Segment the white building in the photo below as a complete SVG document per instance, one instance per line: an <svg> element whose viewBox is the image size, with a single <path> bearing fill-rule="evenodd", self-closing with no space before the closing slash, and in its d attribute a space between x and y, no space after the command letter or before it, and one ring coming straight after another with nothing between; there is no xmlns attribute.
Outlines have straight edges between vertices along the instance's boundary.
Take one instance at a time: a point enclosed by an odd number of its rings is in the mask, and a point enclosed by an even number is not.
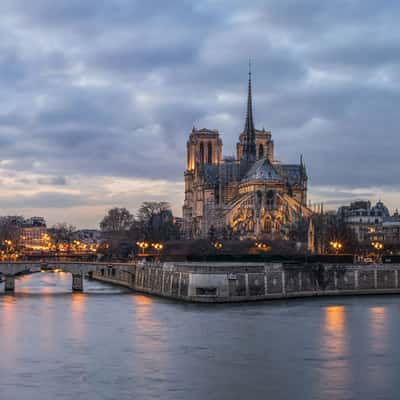
<svg viewBox="0 0 400 400"><path fill-rule="evenodd" d="M338 211L338 217L352 229L356 234L357 238L360 242L368 240L376 234L380 233L382 230L382 224L391 217L388 209L381 201L377 201L376 205L371 207L370 201L359 200L361 201L356 201L347 206L340 207Z"/></svg>

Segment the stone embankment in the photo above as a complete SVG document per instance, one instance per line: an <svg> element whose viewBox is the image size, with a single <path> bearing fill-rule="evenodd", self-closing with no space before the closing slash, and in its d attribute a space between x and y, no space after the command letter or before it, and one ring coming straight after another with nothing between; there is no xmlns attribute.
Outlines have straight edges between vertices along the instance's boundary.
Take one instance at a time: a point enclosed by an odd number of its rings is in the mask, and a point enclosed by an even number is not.
<svg viewBox="0 0 400 400"><path fill-rule="evenodd" d="M214 303L263 300L272 299L331 295L350 295L396 293L400 293L399 278L400 264L352 265L316 264L304 265L288 265L277 263L165 263L159 264L132 265L117 270L111 266L93 272L93 278L103 281L124 286L140 292L181 300L195 302L209 302Z"/></svg>

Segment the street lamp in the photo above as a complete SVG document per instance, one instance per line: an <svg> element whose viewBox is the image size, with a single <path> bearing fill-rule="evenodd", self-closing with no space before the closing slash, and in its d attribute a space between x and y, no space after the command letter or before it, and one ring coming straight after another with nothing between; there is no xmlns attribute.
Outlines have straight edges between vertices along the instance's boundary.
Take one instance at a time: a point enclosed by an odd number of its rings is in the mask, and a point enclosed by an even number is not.
<svg viewBox="0 0 400 400"><path fill-rule="evenodd" d="M383 249L384 247L383 243L376 241L375 242L371 242L371 245L376 251L377 249L378 259L380 258L380 253Z"/></svg>
<svg viewBox="0 0 400 400"><path fill-rule="evenodd" d="M165 246L161 243L152 243L152 247L157 251L161 251L163 248Z"/></svg>
<svg viewBox="0 0 400 400"><path fill-rule="evenodd" d="M330 245L335 251L337 255L343 246L342 243L341 243L338 241L332 241L331 240Z"/></svg>
<svg viewBox="0 0 400 400"><path fill-rule="evenodd" d="M257 242L256 241L255 246L258 250L265 251L270 251L272 247L267 244L263 242Z"/></svg>
<svg viewBox="0 0 400 400"><path fill-rule="evenodd" d="M164 247L165 246L161 243L152 243L151 245L154 250L156 251L157 255L157 259L160 260L160 256L161 252Z"/></svg>
<svg viewBox="0 0 400 400"><path fill-rule="evenodd" d="M215 249L218 250L222 249L223 245L221 242L215 242L212 244Z"/></svg>
<svg viewBox="0 0 400 400"><path fill-rule="evenodd" d="M141 242L136 242L136 245L141 249L141 253L144 254L145 250L145 249L149 247L149 243L148 243L144 241L139 241Z"/></svg>

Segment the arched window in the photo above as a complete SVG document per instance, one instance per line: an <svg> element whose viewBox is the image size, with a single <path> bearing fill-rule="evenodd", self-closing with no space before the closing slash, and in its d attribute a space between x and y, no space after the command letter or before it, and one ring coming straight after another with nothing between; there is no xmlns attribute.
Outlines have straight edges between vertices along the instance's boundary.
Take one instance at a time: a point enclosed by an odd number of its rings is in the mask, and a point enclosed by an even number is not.
<svg viewBox="0 0 400 400"><path fill-rule="evenodd" d="M263 158L264 156L264 148L263 144L260 144L259 147L259 153L258 151L259 155L259 159Z"/></svg>
<svg viewBox="0 0 400 400"><path fill-rule="evenodd" d="M207 162L208 164L212 164L212 144L210 141L207 146Z"/></svg>
<svg viewBox="0 0 400 400"><path fill-rule="evenodd" d="M203 164L204 162L204 145L202 141L200 144L200 163Z"/></svg>
<svg viewBox="0 0 400 400"><path fill-rule="evenodd" d="M262 193L261 191L257 191L256 194L256 206L257 208L261 208L262 204Z"/></svg>
<svg viewBox="0 0 400 400"><path fill-rule="evenodd" d="M265 226L265 232L267 233L271 233L272 231L272 222L270 218L267 218Z"/></svg>
<svg viewBox="0 0 400 400"><path fill-rule="evenodd" d="M274 203L274 192L271 190L269 190L266 195L267 199L266 201L267 207L273 207Z"/></svg>

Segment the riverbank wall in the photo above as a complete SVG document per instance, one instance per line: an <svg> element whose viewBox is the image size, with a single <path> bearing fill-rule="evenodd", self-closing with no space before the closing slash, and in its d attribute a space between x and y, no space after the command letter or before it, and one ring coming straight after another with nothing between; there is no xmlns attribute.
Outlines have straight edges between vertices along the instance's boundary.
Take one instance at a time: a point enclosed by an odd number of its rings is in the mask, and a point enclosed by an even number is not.
<svg viewBox="0 0 400 400"><path fill-rule="evenodd" d="M318 296L400 293L400 264L352 265L316 264L294 265L287 265L280 263L247 263L165 263L163 264L152 264L130 265L123 269L116 270L111 266L93 273L92 277L98 280L130 288L135 291L191 302L214 303L267 300L271 299Z"/></svg>

